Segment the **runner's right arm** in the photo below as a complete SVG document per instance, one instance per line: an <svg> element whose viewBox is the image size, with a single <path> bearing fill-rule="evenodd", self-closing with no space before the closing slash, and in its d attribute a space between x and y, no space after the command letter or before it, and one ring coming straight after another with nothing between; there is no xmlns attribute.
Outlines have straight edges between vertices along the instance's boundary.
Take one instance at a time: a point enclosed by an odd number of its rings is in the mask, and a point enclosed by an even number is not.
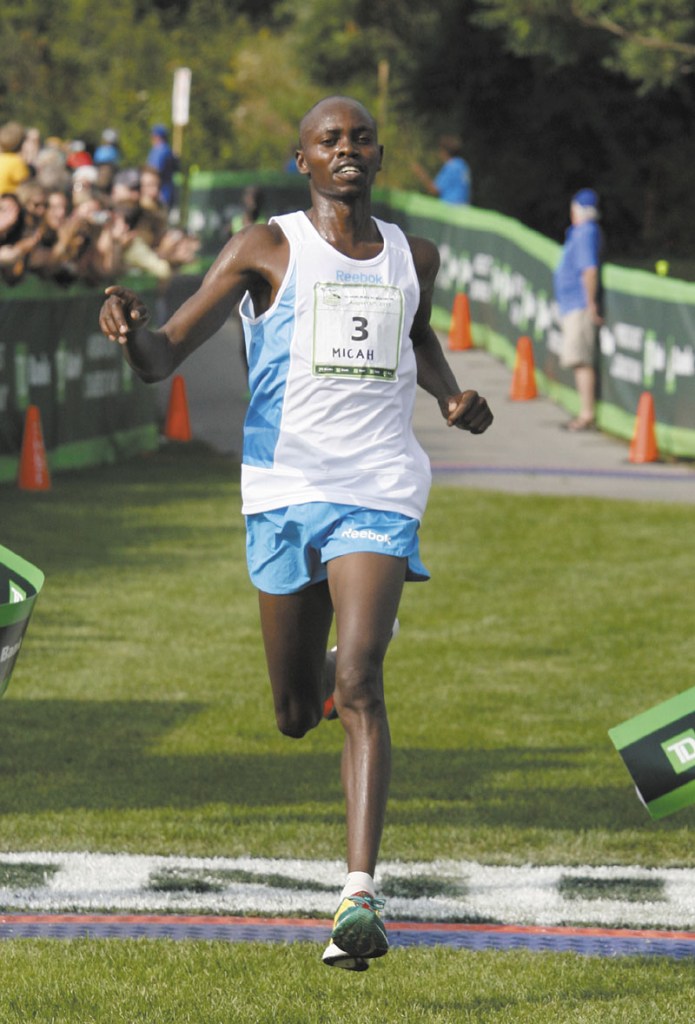
<svg viewBox="0 0 695 1024"><path fill-rule="evenodd" d="M100 330L111 340L122 344L127 360L140 378L149 383L163 380L176 370L181 362L221 328L245 292L250 291L255 300L275 291L283 277L286 264L286 242L280 230L271 225L254 225L232 237L223 249L204 278L199 288L170 318L161 328L153 330L148 327L149 311L136 294L128 289L113 285L106 289L107 298L102 306L99 319Z"/></svg>

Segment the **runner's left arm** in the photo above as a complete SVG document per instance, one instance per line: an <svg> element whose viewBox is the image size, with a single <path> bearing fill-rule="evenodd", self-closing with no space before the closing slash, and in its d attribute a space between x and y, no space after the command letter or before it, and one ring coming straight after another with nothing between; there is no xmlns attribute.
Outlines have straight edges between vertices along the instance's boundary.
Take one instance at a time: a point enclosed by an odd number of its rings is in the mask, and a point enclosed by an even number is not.
<svg viewBox="0 0 695 1024"><path fill-rule="evenodd" d="M418 384L436 399L449 426L455 426L475 434L483 433L492 423L493 417L486 400L474 390L462 391L445 356L438 338L430 323L434 284L439 268L439 255L435 245L426 239L410 238L411 251L420 283L420 303L414 319L411 334L416 359Z"/></svg>

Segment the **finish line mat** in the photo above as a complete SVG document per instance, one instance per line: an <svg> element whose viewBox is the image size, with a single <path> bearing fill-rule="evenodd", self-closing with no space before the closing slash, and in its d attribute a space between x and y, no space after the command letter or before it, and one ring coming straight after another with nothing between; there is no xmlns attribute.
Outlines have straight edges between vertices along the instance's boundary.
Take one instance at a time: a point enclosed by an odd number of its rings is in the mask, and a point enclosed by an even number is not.
<svg viewBox="0 0 695 1024"><path fill-rule="evenodd" d="M0 915L0 939L44 938L59 939L93 938L194 940L205 941L289 943L304 941L325 945L330 935L331 923L308 921L304 919L258 919L231 917L124 915L18 915ZM386 923L391 948L440 946L471 951L524 949L536 952L572 953L590 956L664 956L676 959L695 958L695 933L600 929L527 927L510 925L438 924L396 921Z"/></svg>
<svg viewBox="0 0 695 1024"><path fill-rule="evenodd" d="M343 861L234 857L194 858L190 857L30 851L0 854L0 906L5 915L109 915L135 915L141 922L146 916L260 919L304 919L312 925L332 918L345 870ZM647 868L623 865L601 866L498 866L462 860L440 860L432 862L381 861L377 875L378 893L386 899L385 920L424 923L429 927L471 926L502 927L513 921L517 928L589 928L695 932L695 868Z"/></svg>

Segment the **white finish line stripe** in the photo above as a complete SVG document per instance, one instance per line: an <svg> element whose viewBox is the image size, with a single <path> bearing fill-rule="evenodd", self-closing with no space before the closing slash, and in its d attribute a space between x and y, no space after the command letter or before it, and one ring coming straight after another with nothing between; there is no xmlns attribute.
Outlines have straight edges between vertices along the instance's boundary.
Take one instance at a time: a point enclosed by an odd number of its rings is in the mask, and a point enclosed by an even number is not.
<svg viewBox="0 0 695 1024"><path fill-rule="evenodd" d="M346 872L343 862L252 858L197 858L30 851L0 854L0 907L7 912L193 913L197 914L331 917ZM695 927L695 869L649 869L630 866L547 866L499 867L467 861L381 862L376 883L387 900L385 916L393 920L513 923L520 925L688 929Z"/></svg>

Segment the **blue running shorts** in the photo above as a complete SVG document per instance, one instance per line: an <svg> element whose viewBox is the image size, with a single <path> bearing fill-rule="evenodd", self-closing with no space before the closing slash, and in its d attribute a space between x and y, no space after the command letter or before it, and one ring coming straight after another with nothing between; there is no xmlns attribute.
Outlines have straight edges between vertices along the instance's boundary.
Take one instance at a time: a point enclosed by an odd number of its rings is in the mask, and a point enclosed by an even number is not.
<svg viewBox="0 0 695 1024"><path fill-rule="evenodd" d="M291 594L327 578L326 563L333 558L355 552L370 551L408 559L406 580L421 581L429 579L429 573L419 558L418 521L399 513L324 502L309 502L246 516L247 538L247 564L252 583L261 591L272 594Z"/></svg>

